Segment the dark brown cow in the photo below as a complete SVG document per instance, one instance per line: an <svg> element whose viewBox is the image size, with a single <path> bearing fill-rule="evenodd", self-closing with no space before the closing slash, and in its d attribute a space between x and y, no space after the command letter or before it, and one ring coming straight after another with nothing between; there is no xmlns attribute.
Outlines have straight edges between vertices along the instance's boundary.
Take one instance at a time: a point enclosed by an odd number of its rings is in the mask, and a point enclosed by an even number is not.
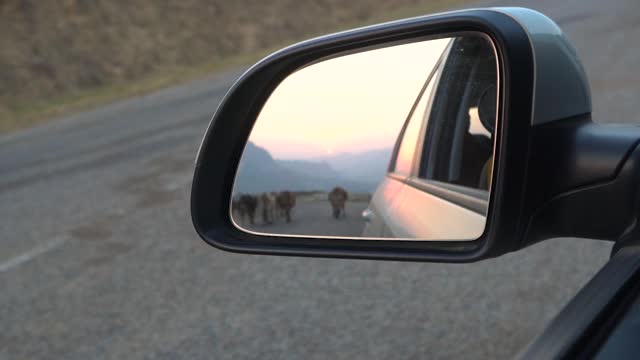
<svg viewBox="0 0 640 360"><path fill-rule="evenodd" d="M348 194L346 190L341 187L335 187L328 195L328 199L331 205L333 212L333 217L337 219L341 216L340 215L346 216L345 209L345 203L348 199Z"/></svg>
<svg viewBox="0 0 640 360"><path fill-rule="evenodd" d="M255 217L256 209L258 204L258 200L257 196L244 194L235 197L232 201L232 210L238 213L239 218L239 222L246 222L247 219L251 225L255 224Z"/></svg>
<svg viewBox="0 0 640 360"><path fill-rule="evenodd" d="M284 191L277 194L276 199L276 205L280 214L284 215L286 222L291 222L291 212L296 203L296 199L295 194L289 191Z"/></svg>

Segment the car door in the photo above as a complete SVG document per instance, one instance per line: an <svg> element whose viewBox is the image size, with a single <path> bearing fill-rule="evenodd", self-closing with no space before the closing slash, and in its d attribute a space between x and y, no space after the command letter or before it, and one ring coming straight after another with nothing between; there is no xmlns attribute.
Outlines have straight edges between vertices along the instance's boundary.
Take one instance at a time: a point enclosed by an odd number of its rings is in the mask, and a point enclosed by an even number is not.
<svg viewBox="0 0 640 360"><path fill-rule="evenodd" d="M559 313L555 317L548 326L527 348L523 349L518 358L529 359L637 359L640 352L640 344L637 339L640 328L640 289L638 282L640 275L640 245L638 241L638 230L631 232L627 240L614 246L611 258Z"/></svg>

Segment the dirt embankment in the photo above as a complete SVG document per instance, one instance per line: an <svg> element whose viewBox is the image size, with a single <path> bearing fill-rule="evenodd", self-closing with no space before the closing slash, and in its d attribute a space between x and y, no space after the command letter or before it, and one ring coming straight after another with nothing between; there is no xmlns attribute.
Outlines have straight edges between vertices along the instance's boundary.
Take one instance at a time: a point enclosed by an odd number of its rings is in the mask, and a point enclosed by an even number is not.
<svg viewBox="0 0 640 360"><path fill-rule="evenodd" d="M0 115L0 124L3 117L11 116L55 99L118 84L130 83L155 73L178 67L188 67L214 63L233 55L254 52L309 36L366 22L402 8L422 6L426 3L448 3L452 0L427 1L413 0L324 0L303 2L296 0L207 0L70 0L50 1L28 0L0 0Z"/></svg>

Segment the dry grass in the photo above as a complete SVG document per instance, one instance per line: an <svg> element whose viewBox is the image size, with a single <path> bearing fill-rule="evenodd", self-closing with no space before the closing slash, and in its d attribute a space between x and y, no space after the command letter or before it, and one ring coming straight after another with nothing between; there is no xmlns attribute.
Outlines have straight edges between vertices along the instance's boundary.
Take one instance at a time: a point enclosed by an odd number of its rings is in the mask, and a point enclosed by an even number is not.
<svg viewBox="0 0 640 360"><path fill-rule="evenodd" d="M193 79L230 67L253 62L272 50L311 36L389 20L429 13L465 3L465 0L442 0L430 1L408 0L326 0L304 3L297 0L260 1L256 0L215 1L191 0L174 1L124 0L72 0L50 1L22 0L0 0L0 83L0 133L26 127L62 114L87 108L143 93Z"/></svg>

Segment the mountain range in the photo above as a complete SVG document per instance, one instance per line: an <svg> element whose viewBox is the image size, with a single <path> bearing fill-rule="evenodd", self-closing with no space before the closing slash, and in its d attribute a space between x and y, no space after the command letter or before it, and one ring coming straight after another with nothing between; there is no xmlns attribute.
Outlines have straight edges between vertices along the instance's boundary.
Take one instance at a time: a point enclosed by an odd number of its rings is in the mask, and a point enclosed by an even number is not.
<svg viewBox="0 0 640 360"><path fill-rule="evenodd" d="M291 160L276 159L265 149L249 141L244 151L234 186L234 193L255 193L271 191L318 191L327 192L338 185L350 192L365 192L372 193L376 188L379 182L385 174L392 149L377 149L368 151L351 153L343 152L315 158Z"/></svg>

